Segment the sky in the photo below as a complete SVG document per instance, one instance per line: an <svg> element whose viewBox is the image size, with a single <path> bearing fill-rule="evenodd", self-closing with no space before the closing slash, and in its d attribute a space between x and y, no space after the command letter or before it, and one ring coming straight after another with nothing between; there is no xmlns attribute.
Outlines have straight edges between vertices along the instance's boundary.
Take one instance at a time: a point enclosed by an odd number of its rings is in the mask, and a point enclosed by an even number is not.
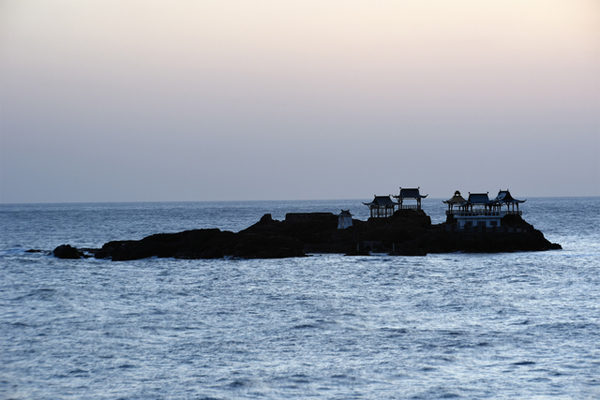
<svg viewBox="0 0 600 400"><path fill-rule="evenodd" d="M515 196L600 196L600 2L596 0L377 0L266 0L0 0L0 202L192 201L368 198L397 192L399 187L417 187L434 197L450 197L455 190L492 193L508 187Z"/></svg>

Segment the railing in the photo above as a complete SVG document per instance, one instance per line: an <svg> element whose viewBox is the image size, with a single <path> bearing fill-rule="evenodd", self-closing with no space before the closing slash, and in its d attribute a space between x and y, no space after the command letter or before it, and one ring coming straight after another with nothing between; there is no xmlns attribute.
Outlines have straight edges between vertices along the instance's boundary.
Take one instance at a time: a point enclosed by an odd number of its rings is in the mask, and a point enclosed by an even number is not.
<svg viewBox="0 0 600 400"><path fill-rule="evenodd" d="M397 206L400 211L400 209L407 210L414 210L418 209L418 205L399 205Z"/></svg>
<svg viewBox="0 0 600 400"><path fill-rule="evenodd" d="M462 216L460 217L471 216L493 216L516 215L522 215L522 211L518 210L519 211L500 211L478 210L469 211L457 210L447 210L445 215Z"/></svg>

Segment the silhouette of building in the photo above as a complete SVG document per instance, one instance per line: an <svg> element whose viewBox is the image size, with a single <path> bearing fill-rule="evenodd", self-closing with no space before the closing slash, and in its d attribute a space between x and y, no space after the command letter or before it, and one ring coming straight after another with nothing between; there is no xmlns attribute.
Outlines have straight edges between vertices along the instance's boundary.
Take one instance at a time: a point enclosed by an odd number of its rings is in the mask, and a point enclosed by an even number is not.
<svg viewBox="0 0 600 400"><path fill-rule="evenodd" d="M350 210L341 210L341 212L338 216L338 224L337 229L346 229L352 226L352 214L348 211Z"/></svg>
<svg viewBox="0 0 600 400"><path fill-rule="evenodd" d="M500 190L498 194L494 200L496 202L497 206L501 208L505 204L507 208L507 212L514 213L521 215L519 211L519 204L524 202L527 200L520 200L513 198L508 189L506 190Z"/></svg>
<svg viewBox="0 0 600 400"><path fill-rule="evenodd" d="M394 196L398 201L398 205L399 209L414 209L421 210L421 199L426 198L428 195L420 195L420 187L415 188L400 188L399 195ZM407 204L403 203L407 200L414 200L417 204Z"/></svg>
<svg viewBox="0 0 600 400"><path fill-rule="evenodd" d="M489 199L488 192L484 193L469 193L467 201L461 196L459 191L456 191L453 197L443 202L448 205L447 215L456 221L458 229L462 230L475 228L486 229L493 229L501 226L502 218L508 214L521 215L518 205L526 200L514 199L508 190L499 192L495 199ZM503 210L505 204L507 208Z"/></svg>
<svg viewBox="0 0 600 400"><path fill-rule="evenodd" d="M464 209L468 201L464 199L461 194L458 190L454 193L453 197L447 200L443 201L445 203L449 206L448 207L447 213L453 211L455 206L456 207L460 210L460 209Z"/></svg>
<svg viewBox="0 0 600 400"><path fill-rule="evenodd" d="M373 201L368 203L362 203L368 206L370 211L370 218L385 218L394 214L395 208L397 204L391 200L390 196L379 196L375 195Z"/></svg>

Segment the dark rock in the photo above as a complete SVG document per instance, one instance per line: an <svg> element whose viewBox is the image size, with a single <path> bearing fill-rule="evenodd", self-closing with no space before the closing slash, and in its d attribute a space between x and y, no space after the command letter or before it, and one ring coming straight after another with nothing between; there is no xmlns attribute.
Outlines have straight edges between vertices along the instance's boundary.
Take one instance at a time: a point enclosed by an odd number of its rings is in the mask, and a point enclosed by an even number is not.
<svg viewBox="0 0 600 400"><path fill-rule="evenodd" d="M337 230L337 216L331 213L288 213L284 221L274 220L270 214L265 214L257 223L237 233L215 229L203 229L151 235L140 240L112 241L103 245L101 249L86 249L86 254L92 254L98 258L109 258L115 261L133 260L150 257L169 257L187 259L234 257L245 258L269 258L300 257L310 253L337 253L351 255L364 255L374 251L398 255L422 256L428 253L463 252L489 252L532 251L560 249L560 245L551 243L544 238L543 234L517 215L509 215L503 219L501 227L487 230L479 228L461 231L457 230L454 221L432 226L430 217L421 210L400 210L388 218L372 218L367 221L353 220L353 226L342 230ZM54 255L61 258L79 258L85 255L79 250L64 244L55 249Z"/></svg>
<svg viewBox="0 0 600 400"><path fill-rule="evenodd" d="M370 252L368 250L359 248L356 248L349 251L344 254L346 256L366 256L370 255Z"/></svg>
<svg viewBox="0 0 600 400"><path fill-rule="evenodd" d="M230 232L224 232L217 229L203 229L199 230L193 230L176 233L165 233L152 235L137 241L114 241L104 244L102 248L94 254L96 258L110 258L114 261L122 261L139 259L151 257L168 257L194 259L201 258L220 258L227 254L224 249L231 247L230 243L234 234Z"/></svg>
<svg viewBox="0 0 600 400"><path fill-rule="evenodd" d="M240 234L234 247L231 255L235 257L246 258L275 258L298 257L305 256L303 243L297 239L286 236L270 236L258 234L247 233Z"/></svg>
<svg viewBox="0 0 600 400"><path fill-rule="evenodd" d="M304 255L302 242L290 237L247 232L243 233L236 233L214 229L203 229L173 233L152 235L137 241L115 241L107 243L94 255L98 258L109 258L115 261L133 260L151 257L171 257L185 259L198 259L221 258L227 256L246 258L271 258L296 257Z"/></svg>
<svg viewBox="0 0 600 400"><path fill-rule="evenodd" d="M261 223L265 224L274 222L274 221L271 214L269 213L265 214L264 214L259 221Z"/></svg>
<svg viewBox="0 0 600 400"><path fill-rule="evenodd" d="M422 241L416 240L410 240L393 246L392 251L389 255L408 256L423 256L427 255L427 251L423 247Z"/></svg>
<svg viewBox="0 0 600 400"><path fill-rule="evenodd" d="M83 253L76 248L71 246L67 244L64 244L57 247L53 250L53 255L58 258L65 259L78 259L83 257Z"/></svg>

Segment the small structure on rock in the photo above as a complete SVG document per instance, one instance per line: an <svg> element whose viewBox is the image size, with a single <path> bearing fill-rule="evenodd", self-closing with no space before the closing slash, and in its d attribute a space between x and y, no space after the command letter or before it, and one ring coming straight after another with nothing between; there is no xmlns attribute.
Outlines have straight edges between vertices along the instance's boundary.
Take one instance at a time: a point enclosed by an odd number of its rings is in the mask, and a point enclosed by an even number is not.
<svg viewBox="0 0 600 400"><path fill-rule="evenodd" d="M464 209L467 202L462 196L460 192L461 191L456 190L453 196L453 197L447 200L443 201L443 202L447 204L448 206L447 214L452 214L454 207L456 207L460 210L461 208Z"/></svg>
<svg viewBox="0 0 600 400"><path fill-rule="evenodd" d="M524 202L527 200L520 200L513 198L508 189L504 191L500 189L498 194L494 200L500 209L503 205L507 205L507 212L514 214L522 215L519 209L519 204ZM515 209L516 206L516 211Z"/></svg>
<svg viewBox="0 0 600 400"><path fill-rule="evenodd" d="M420 187L414 188L404 188L400 187L399 195L393 197L398 198L398 209L414 209L421 210L421 199L425 198L429 195L420 195ZM416 204L404 204L404 200L412 200L416 201Z"/></svg>
<svg viewBox="0 0 600 400"><path fill-rule="evenodd" d="M338 224L337 229L346 229L352 226L352 215L349 210L344 210L342 209L340 214L338 216Z"/></svg>
<svg viewBox="0 0 600 400"><path fill-rule="evenodd" d="M510 214L521 215L517 205L525 200L514 199L508 190L504 191L501 190L494 200L489 199L488 192L484 193L473 193L469 192L469 196L466 201L457 190L451 199L444 201L448 206L446 213L449 220L454 219L459 230L476 228L483 229L495 229L501 226L503 217ZM504 205L508 206L506 210L501 209Z"/></svg>
<svg viewBox="0 0 600 400"><path fill-rule="evenodd" d="M389 217L393 215L397 204L391 200L390 195L386 196L379 196L375 195L373 201L369 203L362 203L368 206L370 211L370 218L385 218Z"/></svg>

